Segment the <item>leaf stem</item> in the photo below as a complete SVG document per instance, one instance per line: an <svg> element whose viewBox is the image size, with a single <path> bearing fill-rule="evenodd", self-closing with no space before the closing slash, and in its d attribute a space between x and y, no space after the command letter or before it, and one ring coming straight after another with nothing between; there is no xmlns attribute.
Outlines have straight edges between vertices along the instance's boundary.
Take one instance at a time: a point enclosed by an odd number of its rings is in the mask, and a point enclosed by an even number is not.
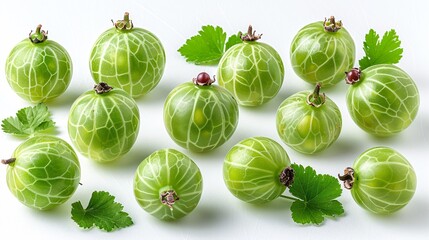
<svg viewBox="0 0 429 240"><path fill-rule="evenodd" d="M295 201L300 200L300 199L293 197L284 195L280 195L279 197L291 200Z"/></svg>

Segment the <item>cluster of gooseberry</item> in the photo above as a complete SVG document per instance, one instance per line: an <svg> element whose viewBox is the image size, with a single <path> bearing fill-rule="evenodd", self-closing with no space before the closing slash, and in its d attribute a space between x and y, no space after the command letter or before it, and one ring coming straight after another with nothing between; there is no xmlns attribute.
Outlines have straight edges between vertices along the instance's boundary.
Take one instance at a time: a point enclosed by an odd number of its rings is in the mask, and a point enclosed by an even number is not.
<svg viewBox="0 0 429 240"><path fill-rule="evenodd" d="M340 134L342 126L342 118L338 106L324 94L320 93L320 87L332 87L343 79L351 85L346 95L348 109L352 118L359 127L374 136L391 136L406 129L415 119L419 105L419 95L416 85L409 75L393 64L377 64L361 70L353 67L355 60L355 45L353 39L343 26L341 21L337 22L333 16L323 22L315 22L307 25L300 30L293 39L290 50L290 60L295 73L305 81L316 85L314 91L304 91L296 93L285 99L278 109L276 117L278 134L285 144L296 151L306 154L312 154L325 150L334 143ZM416 175L411 165L399 152L387 147L376 147L366 151L356 159L353 168L346 168L343 176L338 175L347 189L351 189L352 195L356 202L365 209L378 214L392 213L402 208L411 200L416 188ZM239 104L245 106L257 106L273 98L277 93L283 82L283 63L276 51L266 44L256 42L260 37L250 28L242 43L230 48L220 60L218 74L220 84L232 92L237 99ZM248 157L246 161L235 153L228 153L224 168L225 182L232 193L240 199L250 202L266 201L257 198L255 191L261 190L266 195L260 195L268 198L278 195L273 191L261 188L257 189L258 184L250 179L245 179L246 174L237 168L248 168L249 164L255 163L254 156ZM287 163L275 170L276 176L280 176ZM251 193L241 190L245 186L255 190ZM263 164L256 164L261 168L269 168ZM277 160L289 158L276 156ZM241 149L240 154L247 155ZM251 146L258 145L252 142ZM263 181L262 177L256 179Z"/></svg>
<svg viewBox="0 0 429 240"><path fill-rule="evenodd" d="M417 114L419 99L417 88L412 79L402 69L390 64L375 65L364 70L352 69L355 59L355 44L343 25L332 17L322 22L311 23L300 30L291 44L290 57L293 69L300 78L315 85L314 91L302 91L289 96L278 108L276 118L278 135L289 147L301 153L312 154L325 150L338 139L342 126L342 118L339 108L331 99L320 92L321 87L332 87L346 76L346 81L351 84L346 97L350 114L359 127L376 136L389 136L403 130L409 126ZM83 156L98 162L110 162L121 158L132 148L138 135L140 118L138 107L134 99L150 92L160 82L165 66L165 52L159 39L149 31L135 27L126 12L123 19L114 23L114 27L103 33L94 44L90 57L90 70L96 86L76 99L69 112L68 131L73 145ZM217 77L220 86L214 85L215 78L203 72L191 81L177 86L167 96L164 107L164 121L167 132L177 145L194 152L205 152L217 148L229 140L237 127L239 116L239 105L252 107L264 104L275 97L283 84L284 66L281 57L273 47L258 41L261 37L249 27L247 34L242 36L242 42L228 49L219 62ZM12 158L3 162L8 164L7 182L12 193L27 206L39 209L49 209L67 201L76 189L80 179L80 165L74 150L64 140L49 136L35 136L26 141L17 148ZM197 206L201 196L203 184L199 168L188 156L174 149L163 149L155 152L142 161L135 173L134 192L137 201L146 211L163 220L172 220L185 216ZM416 176L409 162L395 150L384 147L376 147L366 151L356 159L353 168L347 168L340 178L358 204L375 213L391 213L405 206L413 195L416 185ZM72 74L72 62L66 50L57 43L48 39L40 24L34 33L13 48L6 62L6 77L11 87L19 96L32 103L46 102L58 97L68 88ZM280 144L269 138L256 137L242 140L227 153L223 167L225 184L232 194L246 202L263 203L277 198L292 181L281 177L292 175L288 156ZM54 180L56 176L61 176L62 181ZM37 171L42 166L44 172Z"/></svg>

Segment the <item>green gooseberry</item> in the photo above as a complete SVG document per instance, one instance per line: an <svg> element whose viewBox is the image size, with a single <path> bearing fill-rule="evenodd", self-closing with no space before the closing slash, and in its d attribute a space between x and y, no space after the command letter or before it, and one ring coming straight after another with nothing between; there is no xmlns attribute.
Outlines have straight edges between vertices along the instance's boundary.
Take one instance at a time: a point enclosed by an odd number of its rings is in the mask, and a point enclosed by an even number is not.
<svg viewBox="0 0 429 240"><path fill-rule="evenodd" d="M258 106L263 104L274 98L278 93L283 83L284 75L284 67L282 59L275 49L266 43L256 41L260 39L261 35L256 35L252 30L252 26L249 26L248 33L242 37L243 42L235 45L228 49L222 57L218 66L217 77L219 81L219 85L224 87L233 94L239 105L246 106Z"/></svg>
<svg viewBox="0 0 429 240"><path fill-rule="evenodd" d="M124 90L131 96L135 98L145 95L157 86L163 74L165 66L166 60L164 49L159 39L152 33L146 29L138 28L134 28L132 21L129 18L129 13L125 12L123 20L118 20L114 25L114 27L109 29L100 35L93 47L91 52L89 64L91 73L93 78L96 83L105 82L114 87L120 88Z"/></svg>
<svg viewBox="0 0 429 240"><path fill-rule="evenodd" d="M339 177L344 183L345 188L350 189L353 198L358 205L372 213L385 215L390 214L399 210L406 206L410 201L415 193L417 180L415 172L409 161L405 157L395 150L387 147L375 147L365 151L355 160L352 168L349 167L344 170L344 175Z"/></svg>
<svg viewBox="0 0 429 240"><path fill-rule="evenodd" d="M31 208L42 210L48 210L60 205L67 201L73 194L76 190L79 184L81 174L78 158L72 147L66 142L59 138L51 136L41 136L43 135L30 138L18 146L15 150L11 158L7 160L1 162L8 165L6 177L8 187L12 194L23 204Z"/></svg>
<svg viewBox="0 0 429 240"><path fill-rule="evenodd" d="M133 98L123 90L119 88L113 88L105 83L100 83L95 85L94 89L86 92L76 99L71 108L69 113L68 124L68 132L73 144L80 153L93 160L99 162L108 162L116 160L120 158L128 152L134 144L138 135L140 118L138 106Z"/></svg>
<svg viewBox="0 0 429 240"><path fill-rule="evenodd" d="M241 200L249 203L258 204L266 203L278 198L293 181L293 171L290 167L290 160L286 152L281 145L269 138L265 137L252 137L243 140L231 148L225 158L223 166L223 173L225 185L234 196Z"/></svg>
<svg viewBox="0 0 429 240"><path fill-rule="evenodd" d="M203 181L201 173L197 165L186 155L174 149L163 149L154 152L140 163L135 173L134 184L134 195L139 205L147 212L159 219L167 221L175 220L185 216L194 210L197 206L201 197L203 185Z"/></svg>
<svg viewBox="0 0 429 240"><path fill-rule="evenodd" d="M286 99L278 108L276 118L277 124L277 131L280 137L288 146L301 153L310 154L316 153L324 150L333 144L339 136L342 128L342 120L341 113L337 105L329 98L323 94L319 94L321 85L317 84L313 93L309 91L302 91L294 94Z"/></svg>
<svg viewBox="0 0 429 240"><path fill-rule="evenodd" d="M343 26L341 21L337 22L332 15L329 19L325 19L325 22L320 21L309 24L300 29L294 38L291 45L290 52L290 57L292 68L299 77L305 81L312 84L321 83L323 87L331 87L344 79L344 72L352 68L355 60L355 45L353 40L349 33Z"/></svg>
<svg viewBox="0 0 429 240"><path fill-rule="evenodd" d="M228 140L232 135L237 127L239 114L238 105L232 94L223 88L212 84L214 82L207 73L202 72L191 82L182 84L173 89L167 97L164 106L164 121L166 129L171 138L179 145L184 148L197 152L202 152L211 150L220 146Z"/></svg>
<svg viewBox="0 0 429 240"><path fill-rule="evenodd" d="M66 49L56 42L48 39L47 32L41 30L42 25L38 25L35 32L30 34L29 38L24 39L13 48L6 60L6 65L5 70L6 74L6 78L11 88L23 99L32 103L39 103L49 101L63 94L69 86L72 76L72 61Z"/></svg>
<svg viewBox="0 0 429 240"><path fill-rule="evenodd" d="M378 64L367 68L361 71L356 68L347 73L346 82L351 85L346 94L347 106L350 114L355 123L363 130L373 135L383 137L391 136L404 130L412 123L417 114L419 106L419 93L416 85L410 76L400 68L391 64Z"/></svg>

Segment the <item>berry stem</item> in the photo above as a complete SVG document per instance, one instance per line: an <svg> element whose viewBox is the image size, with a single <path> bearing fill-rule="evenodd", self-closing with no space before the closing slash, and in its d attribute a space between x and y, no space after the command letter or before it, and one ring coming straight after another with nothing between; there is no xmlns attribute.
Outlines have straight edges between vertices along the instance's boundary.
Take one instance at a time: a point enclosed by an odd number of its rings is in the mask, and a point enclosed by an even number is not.
<svg viewBox="0 0 429 240"><path fill-rule="evenodd" d="M131 30L133 28L133 24L129 17L129 13L127 12L125 12L124 15L123 20L118 20L114 23L115 28L121 30ZM113 20L111 21L113 22Z"/></svg>
<svg viewBox="0 0 429 240"><path fill-rule="evenodd" d="M8 159L4 160L6 159L1 160L1 163L6 165L7 164L8 165L15 162L16 160L16 158L11 158L9 159Z"/></svg>
<svg viewBox="0 0 429 240"><path fill-rule="evenodd" d="M324 93L320 94L321 83L317 83L315 88L313 92L307 96L307 104L317 108L321 106L325 103L326 99L326 97Z"/></svg>
<svg viewBox="0 0 429 240"><path fill-rule="evenodd" d="M129 22L130 21L129 17L129 13L127 12L124 13L124 17L123 21Z"/></svg>
<svg viewBox="0 0 429 240"><path fill-rule="evenodd" d="M33 34L33 31L30 31L29 36L30 41L35 44L43 42L46 40L47 40L48 36L47 37L48 32L43 30L41 30L42 26L40 23L36 28L35 32Z"/></svg>

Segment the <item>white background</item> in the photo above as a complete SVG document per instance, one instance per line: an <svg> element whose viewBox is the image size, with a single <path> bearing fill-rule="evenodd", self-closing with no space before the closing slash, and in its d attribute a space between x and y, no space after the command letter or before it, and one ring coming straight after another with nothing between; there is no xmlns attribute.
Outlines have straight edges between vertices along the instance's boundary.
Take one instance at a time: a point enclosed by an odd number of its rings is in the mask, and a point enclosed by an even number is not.
<svg viewBox="0 0 429 240"><path fill-rule="evenodd" d="M41 212L30 209L20 203L10 194L5 181L6 166L0 166L0 232L2 240L6 237L40 239L262 239L274 238L297 239L420 239L429 234L429 195L427 175L429 148L429 135L428 82L429 26L428 4L424 1L292 1L262 1L258 0L236 1L80 1L4 1L0 7L0 119L13 115L18 109L30 105L17 96L7 84L4 71L5 60L11 49L40 23L49 31L49 38L62 44L69 52L73 61L74 69L72 82L66 93L48 105L56 122L58 136L70 142L67 132L67 114L72 103L80 94L92 87L93 83L89 72L88 61L92 45L100 34L111 26L110 19L120 19L125 11L129 11L135 26L148 29L158 36L165 47L167 58L165 73L159 85L148 95L137 100L141 113L141 125L139 137L133 149L122 159L112 164L102 165L94 163L79 154L82 170L82 185L68 202L52 211ZM343 117L343 130L337 142L325 152L312 156L302 155L283 145L294 162L314 167L318 172L334 175L343 171L344 167L351 166L355 158L368 148L381 145L393 147L407 157L416 170L418 181L416 193L409 205L393 215L381 217L372 215L358 207L347 190L340 198L346 211L345 215L334 220L328 219L320 226L304 226L295 224L290 217L290 203L282 198L262 206L253 206L240 201L230 194L223 183L222 166L224 155L235 143L247 137L262 135L272 138L281 143L275 128L275 110L285 98L298 91L313 88L297 77L290 66L289 49L293 37L300 28L308 23L321 20L331 15L342 21L355 40L358 60L363 56L362 43L365 35L371 27L381 34L394 27L401 38L404 52L400 65L415 81L420 91L421 101L419 113L413 124L405 131L393 137L384 139L375 138L365 133L354 124L347 111L345 101L346 84L340 83L335 88L324 90L340 107ZM195 154L179 147L170 139L163 125L162 114L165 97L178 84L189 81L202 70L214 75L217 67L196 66L186 63L177 51L187 38L197 33L201 26L208 24L222 26L229 35L246 29L251 23L258 33L264 33L262 41L270 44L279 52L284 62L286 74L283 86L277 97L267 104L258 108L240 108L240 120L236 132L226 144L214 151L202 154ZM199 206L190 215L177 222L161 222L143 211L134 199L132 183L135 170L140 162L153 151L166 147L175 148L189 155L200 166L204 179L204 190ZM132 226L109 234L97 229L81 230L70 218L70 204L81 199L85 207L94 190L105 190L116 196L136 223ZM8 158L21 140L0 132L0 158Z"/></svg>

